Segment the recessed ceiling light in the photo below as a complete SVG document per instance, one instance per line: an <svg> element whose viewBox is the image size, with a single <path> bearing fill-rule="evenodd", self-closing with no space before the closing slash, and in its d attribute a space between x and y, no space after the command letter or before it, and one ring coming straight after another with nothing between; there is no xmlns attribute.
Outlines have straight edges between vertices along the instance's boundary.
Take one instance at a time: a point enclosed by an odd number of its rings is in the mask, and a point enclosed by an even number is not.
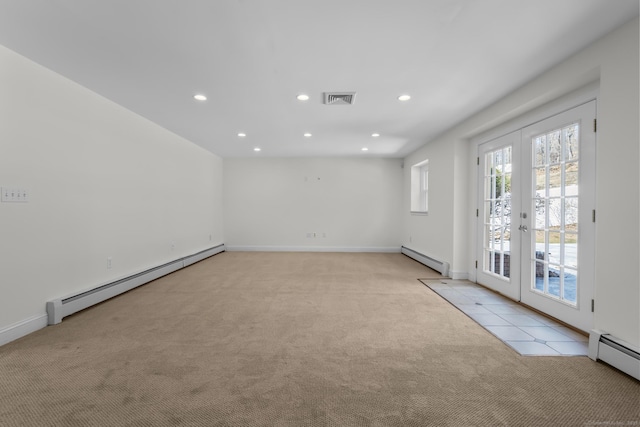
<svg viewBox="0 0 640 427"><path fill-rule="evenodd" d="M312 135L311 133L304 133L304 137L310 138Z"/></svg>
<svg viewBox="0 0 640 427"><path fill-rule="evenodd" d="M378 137L381 135L378 133L374 133L370 136L374 137Z"/></svg>
<svg viewBox="0 0 640 427"><path fill-rule="evenodd" d="M258 152L262 150L258 147L255 147L254 150L256 152Z"/></svg>
<svg viewBox="0 0 640 427"><path fill-rule="evenodd" d="M305 101L309 100L309 96L306 94L299 94L297 97L297 99L301 101Z"/></svg>
<svg viewBox="0 0 640 427"><path fill-rule="evenodd" d="M364 147L360 150L364 151L368 151L368 148L366 147Z"/></svg>
<svg viewBox="0 0 640 427"><path fill-rule="evenodd" d="M409 95L403 94L405 95L400 95L398 98L398 100L403 101L407 101L411 99L411 96Z"/></svg>
<svg viewBox="0 0 640 427"><path fill-rule="evenodd" d="M205 95L201 94L196 94L195 96L194 94L194 99L195 99L199 101L206 101L207 99L207 97Z"/></svg>
<svg viewBox="0 0 640 427"><path fill-rule="evenodd" d="M241 132L242 133L238 133L237 136L242 138L246 137L246 134Z"/></svg>

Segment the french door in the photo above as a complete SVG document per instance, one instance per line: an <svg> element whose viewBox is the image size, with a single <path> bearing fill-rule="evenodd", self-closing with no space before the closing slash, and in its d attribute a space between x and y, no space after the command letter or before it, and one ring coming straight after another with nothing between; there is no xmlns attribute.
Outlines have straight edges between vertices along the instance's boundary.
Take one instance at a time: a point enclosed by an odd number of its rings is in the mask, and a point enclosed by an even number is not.
<svg viewBox="0 0 640 427"><path fill-rule="evenodd" d="M592 302L594 285L595 187L595 135L593 125L596 112L595 100L479 146L479 194L482 202L478 208L479 258L477 281L515 300L520 301L584 331L590 330L592 323Z"/></svg>
<svg viewBox="0 0 640 427"><path fill-rule="evenodd" d="M519 302L521 296L520 283L520 259L521 235L518 231L521 200L521 192L513 190L520 187L521 132L517 131L481 145L479 149L479 182L478 194L482 195L479 211L479 240L481 244L478 260L477 281Z"/></svg>

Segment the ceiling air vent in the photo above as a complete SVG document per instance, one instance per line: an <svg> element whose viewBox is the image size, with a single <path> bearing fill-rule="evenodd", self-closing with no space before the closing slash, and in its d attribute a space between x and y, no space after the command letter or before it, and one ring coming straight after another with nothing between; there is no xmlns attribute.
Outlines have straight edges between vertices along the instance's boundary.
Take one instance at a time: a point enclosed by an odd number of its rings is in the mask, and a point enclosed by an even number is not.
<svg viewBox="0 0 640 427"><path fill-rule="evenodd" d="M351 105L354 103L356 92L324 92L324 104L331 105Z"/></svg>

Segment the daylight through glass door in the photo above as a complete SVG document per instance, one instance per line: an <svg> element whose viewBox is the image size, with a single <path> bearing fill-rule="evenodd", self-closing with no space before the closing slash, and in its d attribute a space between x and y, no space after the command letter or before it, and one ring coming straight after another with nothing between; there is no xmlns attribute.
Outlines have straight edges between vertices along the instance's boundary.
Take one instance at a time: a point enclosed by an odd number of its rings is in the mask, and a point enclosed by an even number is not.
<svg viewBox="0 0 640 427"><path fill-rule="evenodd" d="M533 187L531 205L534 238L531 253L532 290L574 306L577 304L578 267L578 216L579 136L580 128L578 123L574 123L533 137L532 142L532 181Z"/></svg>
<svg viewBox="0 0 640 427"><path fill-rule="evenodd" d="M510 278L511 218L511 185L512 163L512 146L507 146L485 154L484 185L484 243L483 270L506 279Z"/></svg>

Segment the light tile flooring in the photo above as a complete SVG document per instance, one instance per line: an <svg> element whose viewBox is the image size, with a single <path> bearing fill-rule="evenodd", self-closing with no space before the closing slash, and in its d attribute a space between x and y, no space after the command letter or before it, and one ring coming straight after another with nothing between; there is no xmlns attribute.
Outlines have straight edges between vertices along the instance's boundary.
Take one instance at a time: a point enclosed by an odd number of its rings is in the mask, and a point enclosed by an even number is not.
<svg viewBox="0 0 640 427"><path fill-rule="evenodd" d="M438 279L421 279L421 282L437 293L520 354L530 356L554 355L559 356L586 356L588 352L588 337L562 325L511 300L474 283L464 280Z"/></svg>

